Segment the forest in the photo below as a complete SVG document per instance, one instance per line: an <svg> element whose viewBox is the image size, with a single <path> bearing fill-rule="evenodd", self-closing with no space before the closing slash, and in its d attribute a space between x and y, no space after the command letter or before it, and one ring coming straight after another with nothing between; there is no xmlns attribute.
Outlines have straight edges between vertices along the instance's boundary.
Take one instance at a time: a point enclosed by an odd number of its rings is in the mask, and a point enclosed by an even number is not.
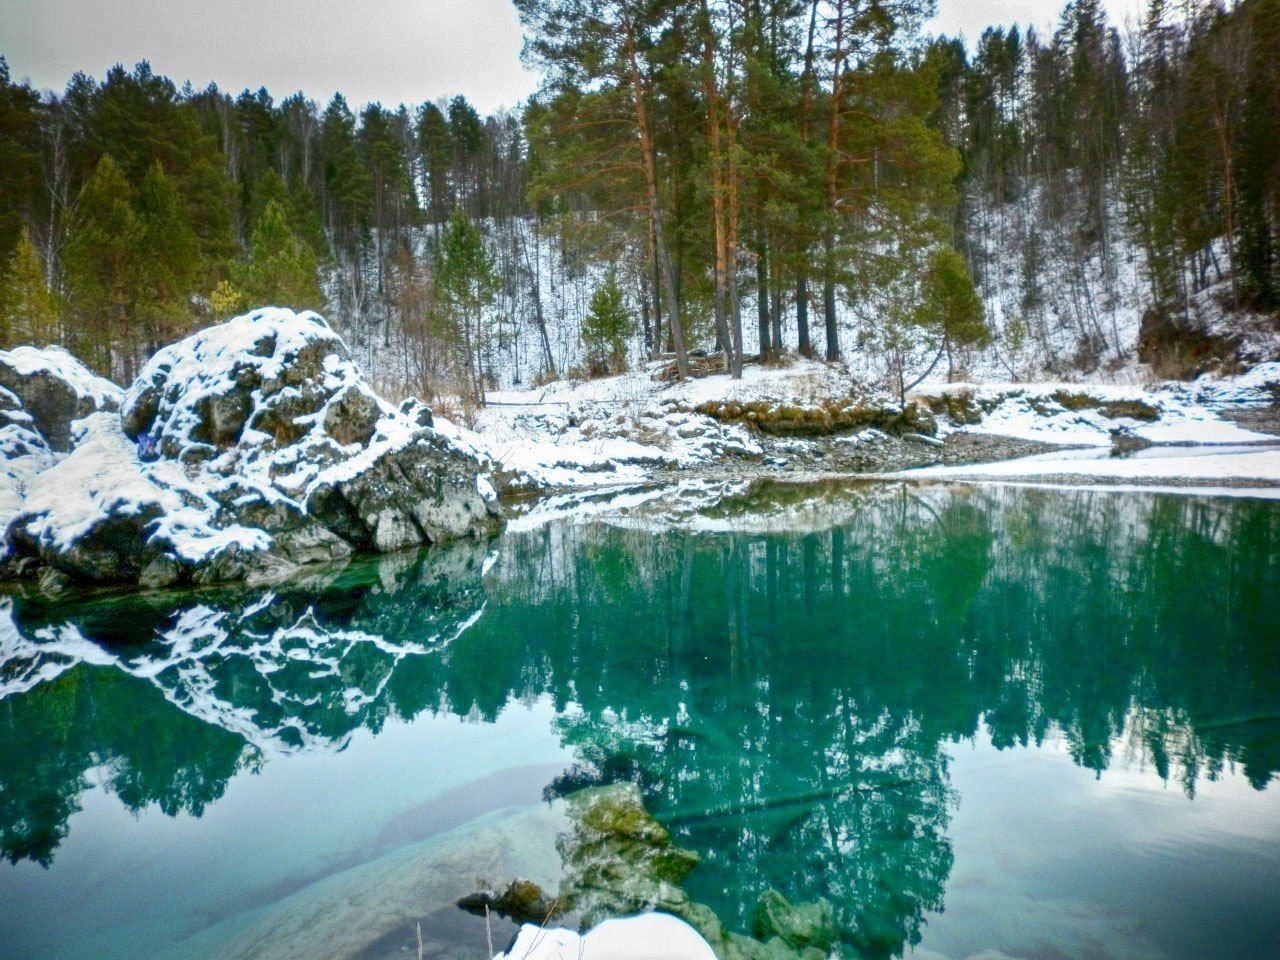
<svg viewBox="0 0 1280 960"><path fill-rule="evenodd" d="M101 81L78 72L59 94L35 90L0 68L0 345L60 343L101 373L128 382L161 345L259 304L317 309L372 359L384 384L424 396L482 396L499 383L614 372L648 357L668 359L677 378L704 362L740 375L744 361L787 355L875 358L877 373L899 389L939 365L962 370L969 350L985 350L1015 374L1022 354L1037 371L1087 370L1131 356L1136 345L1100 307L1125 277L1140 289L1144 321L1174 332L1196 324L1196 299L1210 289L1227 315L1268 315L1280 308L1280 0L1151 2L1137 25L1110 23L1100 0L1072 0L1051 33L993 26L971 43L924 32L933 4L909 0L516 0L530 61L544 85L528 103L484 117L462 95L418 104L353 104L179 85L142 64L112 68Z"/></svg>

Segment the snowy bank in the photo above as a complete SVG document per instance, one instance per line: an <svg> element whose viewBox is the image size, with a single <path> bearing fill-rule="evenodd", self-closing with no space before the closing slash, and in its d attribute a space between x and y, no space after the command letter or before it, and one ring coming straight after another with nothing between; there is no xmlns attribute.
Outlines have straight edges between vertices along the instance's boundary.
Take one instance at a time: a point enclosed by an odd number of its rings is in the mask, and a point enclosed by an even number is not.
<svg viewBox="0 0 1280 960"><path fill-rule="evenodd" d="M1127 449L1151 445L1259 444L1278 440L1269 430L1280 388L1280 363L1262 364L1242 376L1143 387L1076 383L1012 383L935 385L912 393L904 405L859 383L844 365L795 358L788 366L747 366L740 381L719 373L677 383L665 379L666 365L657 362L628 374L588 381L558 381L533 390L491 392L470 439L525 488L537 490L590 490L668 480L684 475L723 477L814 476L893 472L911 467L1000 460L1036 452L1044 445ZM1257 414L1264 426L1234 422L1242 414Z"/></svg>
<svg viewBox="0 0 1280 960"><path fill-rule="evenodd" d="M898 476L922 479L956 479L980 481L1053 479L1062 482L1109 482L1118 486L1221 493L1231 488L1259 493L1270 490L1280 495L1280 448L1276 447L1211 448L1177 448L1145 450L1126 457L1114 457L1096 450L1072 450L995 463L932 467L903 472Z"/></svg>
<svg viewBox="0 0 1280 960"><path fill-rule="evenodd" d="M371 391L340 338L316 315L275 308L260 310L199 332L155 354L125 396L119 414L100 412L79 422L70 454L28 484L30 493L6 531L9 569L18 575L154 585L278 577L304 563L345 558L356 552L380 552L487 532L496 525L497 508L476 456L433 427L430 411L413 401L394 408Z"/></svg>
<svg viewBox="0 0 1280 960"><path fill-rule="evenodd" d="M1280 390L1280 363L1267 363L1235 378L1204 377L1189 383L1170 382L1149 388L1080 383L994 384L950 384L917 394L941 418L943 435L950 431L1000 435L1058 445L1110 446L1118 436L1149 444L1234 444L1272 441L1275 437L1238 426L1225 416L1230 412L1273 405Z"/></svg>

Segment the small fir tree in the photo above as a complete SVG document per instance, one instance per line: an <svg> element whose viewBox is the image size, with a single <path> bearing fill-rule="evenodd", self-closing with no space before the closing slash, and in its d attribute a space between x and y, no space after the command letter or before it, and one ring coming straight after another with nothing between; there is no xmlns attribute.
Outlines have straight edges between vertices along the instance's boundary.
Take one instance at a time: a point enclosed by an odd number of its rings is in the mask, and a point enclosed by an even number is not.
<svg viewBox="0 0 1280 960"><path fill-rule="evenodd" d="M323 301L318 284L318 270L315 258L308 246L299 240L290 227L286 211L276 200L267 203L251 237L249 258L240 271L235 285L243 292L246 302L251 306L279 305L299 309L320 309Z"/></svg>
<svg viewBox="0 0 1280 960"><path fill-rule="evenodd" d="M225 279L218 282L209 296L210 307L215 320L223 321L234 316L243 310L245 305L244 294Z"/></svg>
<svg viewBox="0 0 1280 960"><path fill-rule="evenodd" d="M123 349L124 356L131 356L130 346L138 339L134 323L134 309L140 271L139 257L141 228L133 204L133 192L122 170L109 155L104 155L82 190L73 209L63 261L64 282L68 291L75 335L67 346L86 363L103 373L111 373L112 351ZM134 372L126 361L123 374L130 378Z"/></svg>
<svg viewBox="0 0 1280 960"><path fill-rule="evenodd" d="M57 301L46 285L43 266L25 226L19 235L15 251L0 281L0 346L7 348L22 344L47 345L58 341L60 315Z"/></svg>
<svg viewBox="0 0 1280 960"><path fill-rule="evenodd" d="M450 218L441 238L435 257L434 282L436 294L450 324L460 336L465 354L468 388L474 400L483 403L481 356L484 345L483 310L493 302L498 290L498 281L480 228L457 208Z"/></svg>
<svg viewBox="0 0 1280 960"><path fill-rule="evenodd" d="M587 360L590 372L596 374L623 371L626 365L627 341L634 331L633 320L626 307L624 296L615 271L610 270L601 285L596 288L591 298L587 315L582 324L580 335L587 354Z"/></svg>

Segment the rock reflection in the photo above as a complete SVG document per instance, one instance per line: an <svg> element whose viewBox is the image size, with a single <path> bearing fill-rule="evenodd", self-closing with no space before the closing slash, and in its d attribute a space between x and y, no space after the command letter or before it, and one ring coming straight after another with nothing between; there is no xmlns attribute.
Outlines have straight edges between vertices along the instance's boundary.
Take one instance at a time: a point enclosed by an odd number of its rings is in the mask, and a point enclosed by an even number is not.
<svg viewBox="0 0 1280 960"><path fill-rule="evenodd" d="M1063 737L1076 763L1102 774L1114 763L1141 764L1188 792L1236 764L1259 789L1280 769L1280 635L1270 603L1280 572L1280 511L1256 502L1075 491L864 485L820 488L682 490L594 520L560 521L507 533L495 559L475 543L348 570L326 583L168 600L99 601L54 610L14 600L0 671L0 722L14 732L0 744L0 814L5 856L49 861L93 766L110 768L109 785L126 804L200 813L238 772L279 751L340 748L354 730L429 711L489 720L512 701L548 695L558 708L558 733L580 760L547 787L550 797L621 780L638 786L648 810L701 860L687 881L690 898L713 907L728 927L750 933L758 899L772 889L796 904L830 900L841 938L864 955L885 956L919 940L923 913L941 908L951 867L949 746L983 731L1002 749Z"/></svg>

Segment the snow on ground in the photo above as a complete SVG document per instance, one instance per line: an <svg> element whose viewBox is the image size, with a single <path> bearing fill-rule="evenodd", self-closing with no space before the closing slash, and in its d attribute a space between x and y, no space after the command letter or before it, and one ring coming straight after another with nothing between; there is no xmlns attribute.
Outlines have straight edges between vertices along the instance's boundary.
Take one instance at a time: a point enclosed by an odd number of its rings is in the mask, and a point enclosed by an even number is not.
<svg viewBox="0 0 1280 960"><path fill-rule="evenodd" d="M1266 494L1280 497L1280 447L1223 447L1208 448L1150 448L1121 458L1093 449L1063 451L995 463L927 467L898 473L898 477L918 479L998 480L1073 479L1090 482L1114 481L1118 486L1171 489L1183 492L1230 491L1248 495L1260 495L1259 485L1267 485Z"/></svg>
<svg viewBox="0 0 1280 960"><path fill-rule="evenodd" d="M1280 384L1280 363L1261 364L1242 377L1231 378L1204 377L1190 383L1166 383L1149 390L1140 387L1073 383L1034 383L949 384L933 391L920 391L918 396L943 395L965 398L983 412L980 423L943 428L967 432L1000 435L1060 445L1085 446L1110 446L1117 432L1154 444L1238 444L1270 441L1275 437L1238 426L1222 416L1225 409L1269 405L1274 399L1274 388ZM1128 405L1138 416L1114 415L1125 412ZM1136 404L1151 409L1147 415Z"/></svg>
<svg viewBox="0 0 1280 960"><path fill-rule="evenodd" d="M655 469L691 469L726 456L760 456L764 451L759 435L740 425L724 424L696 412L699 405L713 401L813 406L869 395L844 366L801 360L785 367L748 366L739 382L722 373L673 384L660 379L663 364L651 364L639 371L591 381L559 381L534 390L493 391L469 439L498 464L541 488L590 488L641 483L653 477ZM1280 363L1269 363L1236 378L1205 377L1190 383L1166 383L1149 390L1134 386L1064 383L949 384L919 391L913 397L935 408L940 399L956 400L970 415L953 422L945 411L938 418L939 437L958 432L1015 437L1063 446L1110 448L1117 436L1157 445L1236 445L1276 441L1276 437L1234 424L1225 415L1229 410L1270 406L1280 386ZM858 442L860 435L831 437L831 443ZM807 444L807 439L775 440L773 446ZM882 396L871 402L893 404Z"/></svg>
<svg viewBox="0 0 1280 960"><path fill-rule="evenodd" d="M505 470L523 475L539 488L593 487L641 482L651 477L654 468L692 468L726 456L759 456L764 450L745 426L723 423L695 411L700 404L713 401L755 402L800 405L850 397L858 388L846 368L814 361L799 360L787 367L748 366L738 382L723 373L670 384L659 377L665 365L657 362L632 373L589 381L558 381L537 389L496 391L487 394L488 405L479 415L472 441Z"/></svg>

